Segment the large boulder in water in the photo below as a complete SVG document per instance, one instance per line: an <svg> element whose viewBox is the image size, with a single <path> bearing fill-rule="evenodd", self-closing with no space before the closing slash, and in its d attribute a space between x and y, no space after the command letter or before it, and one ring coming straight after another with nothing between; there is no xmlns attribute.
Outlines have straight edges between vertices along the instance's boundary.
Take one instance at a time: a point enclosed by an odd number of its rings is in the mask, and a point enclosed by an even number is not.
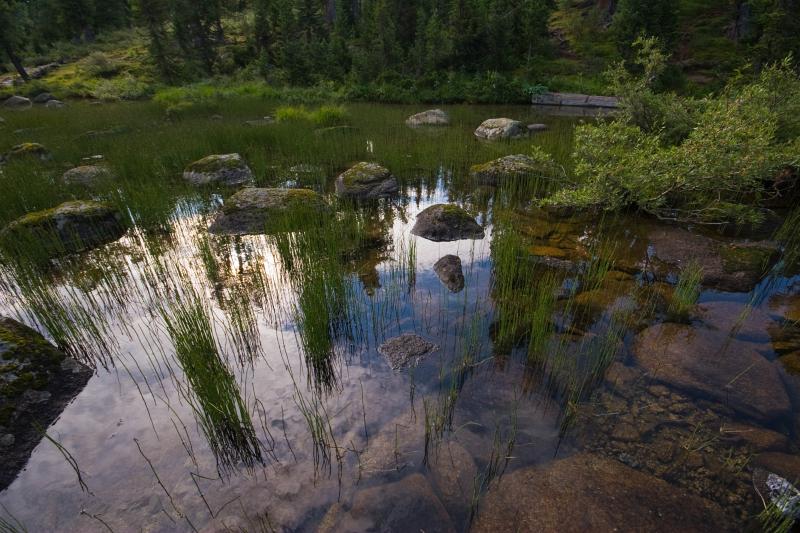
<svg viewBox="0 0 800 533"><path fill-rule="evenodd" d="M588 453L581 453L540 466L518 470L506 475L491 489L482 502L478 517L471 531L475 532L530 531L576 533L594 531L603 532L618 531L677 532L736 531L731 520L718 505L659 479L633 469L617 461Z"/></svg>
<svg viewBox="0 0 800 533"><path fill-rule="evenodd" d="M30 99L20 96L15 95L10 97L3 102L3 107L11 109L27 109L31 107L32 103Z"/></svg>
<svg viewBox="0 0 800 533"><path fill-rule="evenodd" d="M0 162L7 162L11 161L31 158L40 160L41 161L46 161L51 158L51 154L42 144L28 142L26 143L22 143L14 146L0 158Z"/></svg>
<svg viewBox="0 0 800 533"><path fill-rule="evenodd" d="M107 167L100 165L83 165L71 169L65 172L62 176L62 181L69 185L78 185L86 187L92 187L103 181L112 177L112 173Z"/></svg>
<svg viewBox="0 0 800 533"><path fill-rule="evenodd" d="M33 103L38 104L45 104L50 101L56 99L51 93L45 92L39 94L32 99Z"/></svg>
<svg viewBox="0 0 800 533"><path fill-rule="evenodd" d="M448 114L444 111L440 109L431 109L411 116L406 120L406 124L411 127L428 126L444 126L449 125L450 121Z"/></svg>
<svg viewBox="0 0 800 533"><path fill-rule="evenodd" d="M419 214L412 230L412 234L437 242L467 239L482 239L485 235L484 231L467 211L453 204L437 204L426 209Z"/></svg>
<svg viewBox="0 0 800 533"><path fill-rule="evenodd" d="M388 169L375 163L367 162L360 162L341 174L337 179L335 187L338 195L342 197L358 200L370 200L389 197L394 195L399 191L397 182Z"/></svg>
<svg viewBox="0 0 800 533"><path fill-rule="evenodd" d="M194 185L221 184L230 186L247 184L253 181L253 173L240 154L231 154L211 155L188 165L183 174L183 178Z"/></svg>
<svg viewBox="0 0 800 533"><path fill-rule="evenodd" d="M446 510L435 494L426 478L420 474L413 474L400 481L360 490L355 495L349 509L340 504L335 504L328 513L318 531L326 533L352 533L365 531L398 532L454 533L456 532Z"/></svg>
<svg viewBox="0 0 800 533"><path fill-rule="evenodd" d="M471 176L481 185L488 185L493 186L508 181L527 178L541 174L541 167L534 159L528 156L520 154L515 154L499 158L489 162L472 166L470 170Z"/></svg>
<svg viewBox="0 0 800 533"><path fill-rule="evenodd" d="M484 121L474 132L475 137L486 140L513 139L522 137L528 135L527 127L521 122L506 118L495 118Z"/></svg>
<svg viewBox="0 0 800 533"><path fill-rule="evenodd" d="M66 103L62 101L54 99L53 99L46 102L45 107L48 109L61 109L67 107Z"/></svg>
<svg viewBox="0 0 800 533"><path fill-rule="evenodd" d="M69 401L80 392L92 375L91 369L69 357L44 339L38 332L10 318L0 317L0 400L0 456L4 457L0 464L0 490L5 489L25 465L29 456L42 437L41 428L47 428L60 414Z"/></svg>
<svg viewBox="0 0 800 533"><path fill-rule="evenodd" d="M681 390L714 400L746 416L767 423L790 415L792 407L778 367L755 350L758 345L731 338L727 333L672 323L664 323L647 328L636 337L632 349L636 362L646 371L650 378Z"/></svg>
<svg viewBox="0 0 800 533"><path fill-rule="evenodd" d="M441 281L451 292L457 293L464 289L465 284L465 280L463 272L461 259L455 255L446 255L438 260L434 265L434 270Z"/></svg>
<svg viewBox="0 0 800 533"><path fill-rule="evenodd" d="M91 201L70 201L50 209L29 213L6 226L0 233L0 242L14 246L19 246L29 243L43 249L47 256L53 257L59 255L82 252L119 239L126 231L119 210L108 204Z"/></svg>
<svg viewBox="0 0 800 533"><path fill-rule="evenodd" d="M326 210L327 206L321 196L312 190L303 189L245 188L232 195L227 201L209 229L212 233L233 235L260 234L282 231L292 231L301 229L313 221L320 212Z"/></svg>

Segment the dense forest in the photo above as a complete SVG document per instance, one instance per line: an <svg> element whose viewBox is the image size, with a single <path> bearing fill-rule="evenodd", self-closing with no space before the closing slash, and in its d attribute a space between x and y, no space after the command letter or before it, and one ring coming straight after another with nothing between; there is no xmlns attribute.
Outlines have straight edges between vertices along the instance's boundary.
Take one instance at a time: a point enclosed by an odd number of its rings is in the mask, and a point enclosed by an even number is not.
<svg viewBox="0 0 800 533"><path fill-rule="evenodd" d="M791 53L800 57L800 2L796 0L724 0L711 3L683 0L191 0L0 0L0 56L24 78L29 76L25 68L36 58L64 47L90 43L120 29L138 29L146 41L153 81L175 84L212 77L238 75L289 86L308 86L326 82L358 84L421 82L434 87L448 77L488 76L491 84L508 75L525 82L526 91L534 91L576 57L584 61L574 69L583 76L592 71L600 72L617 59L631 59L631 44L642 34L658 37L666 52L674 54L677 67L686 65L711 49L733 60L720 62L715 55L705 62L730 69L776 62ZM111 75L115 69L100 65L95 70ZM679 83L680 74L673 71L671 84ZM713 28L702 27L703 22L713 23Z"/></svg>

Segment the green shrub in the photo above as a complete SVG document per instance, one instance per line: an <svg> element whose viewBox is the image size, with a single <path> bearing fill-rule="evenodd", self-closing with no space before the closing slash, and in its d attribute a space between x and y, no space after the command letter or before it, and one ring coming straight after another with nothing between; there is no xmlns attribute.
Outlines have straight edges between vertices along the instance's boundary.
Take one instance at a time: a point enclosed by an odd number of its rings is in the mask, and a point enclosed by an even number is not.
<svg viewBox="0 0 800 533"><path fill-rule="evenodd" d="M320 126L330 126L343 123L346 119L347 113L343 106L322 106L310 112L305 106L281 106L276 111L276 120L279 122L285 122L308 121Z"/></svg>
<svg viewBox="0 0 800 533"><path fill-rule="evenodd" d="M99 51L92 53L83 60L82 64L82 68L89 76L94 77L109 78L115 76L120 72L121 68L119 64L104 53Z"/></svg>

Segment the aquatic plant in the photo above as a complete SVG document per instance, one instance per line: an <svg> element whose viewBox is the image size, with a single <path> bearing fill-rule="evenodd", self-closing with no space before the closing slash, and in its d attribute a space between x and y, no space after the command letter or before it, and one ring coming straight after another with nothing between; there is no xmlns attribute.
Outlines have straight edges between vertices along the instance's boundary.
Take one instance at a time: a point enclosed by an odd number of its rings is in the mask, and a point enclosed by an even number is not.
<svg viewBox="0 0 800 533"><path fill-rule="evenodd" d="M703 277L703 268L698 262L690 262L681 271L673 291L668 313L673 320L683 321L687 319L692 309L696 304L701 291L701 284Z"/></svg>

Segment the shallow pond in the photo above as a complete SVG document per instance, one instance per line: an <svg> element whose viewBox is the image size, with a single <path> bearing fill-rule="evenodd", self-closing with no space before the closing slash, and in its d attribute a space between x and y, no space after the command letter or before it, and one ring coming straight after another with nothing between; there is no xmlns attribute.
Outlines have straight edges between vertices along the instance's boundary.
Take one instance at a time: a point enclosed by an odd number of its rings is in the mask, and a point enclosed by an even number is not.
<svg viewBox="0 0 800 533"><path fill-rule="evenodd" d="M121 209L129 229L112 244L41 265L4 255L0 266L0 313L30 325L95 370L91 379L47 431L18 476L0 495L4 520L23 524L30 531L380 531L631 530L737 530L753 522L764 506L756 488L766 471L796 482L799 477L800 278L795 274L797 237L792 213L782 213L770 229L732 237L628 215L547 213L531 206L532 199L561 184L541 178L495 187L477 184L468 167L540 146L568 170L574 118L545 116L529 107L450 107L451 126L412 130L403 120L420 109L398 106L348 105L347 127L325 128L306 122L245 124L274 112L275 103L245 100L201 103L168 115L157 103L89 105L6 114L0 133L0 150L25 141L41 142L53 153L50 160L10 162L2 168L0 223L74 199L101 199ZM298 230L239 236L210 235L208 228L235 189L192 187L180 178L183 167L207 154L242 153L260 187L307 187L321 193L332 207ZM389 168L400 182L397 197L359 205L335 199L335 176L358 161L375 161ZM437 243L410 233L420 212L442 202L464 206L483 228L484 237ZM484 143L471 134L484 119L497 116L549 124L548 130L520 140ZM408 364L393 364L380 345L402 334L415 334L434 345ZM64 170L101 159L115 177L89 187L61 183ZM465 282L447 288L434 265L447 254L459 257Z"/></svg>

